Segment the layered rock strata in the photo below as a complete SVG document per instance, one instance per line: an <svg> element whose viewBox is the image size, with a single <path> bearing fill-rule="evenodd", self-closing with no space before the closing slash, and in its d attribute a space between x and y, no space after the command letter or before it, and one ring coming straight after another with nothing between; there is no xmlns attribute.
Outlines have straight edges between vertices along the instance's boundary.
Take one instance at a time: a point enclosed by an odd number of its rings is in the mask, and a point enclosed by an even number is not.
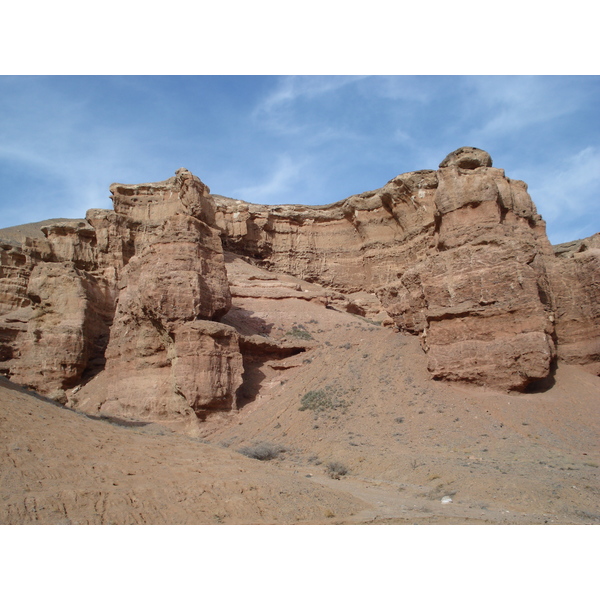
<svg viewBox="0 0 600 600"><path fill-rule="evenodd" d="M200 220L190 215L175 214L166 218L162 226L154 232L153 239L140 253L132 257L121 273L120 292L106 354L106 367L91 387L94 392L91 398L87 386L72 395L71 400L88 411L93 406L102 413L156 420L180 418L193 420L195 415L207 409L228 410L235 406L235 393L242 381L242 358L239 348L239 337L233 328L213 322L229 311L231 302L220 239L216 231Z"/></svg>
<svg viewBox="0 0 600 600"><path fill-rule="evenodd" d="M323 207L254 205L210 194L209 188L184 168L170 179L155 183L110 186L115 210L90 209L85 220L56 219L33 226L0 231L0 371L18 382L89 411L154 420L181 420L191 423L212 411L235 409L245 375L257 361L290 356L302 350L244 330L242 311L229 313L233 298L299 299L385 320L401 331L419 335L433 377L519 391L550 376L556 356L600 374L600 245L598 236L552 249L524 182L508 179L483 150L463 147L444 158L438 169L401 174L380 188ZM238 274L232 257L228 282L224 249L256 265L250 276L243 268Z"/></svg>
<svg viewBox="0 0 600 600"><path fill-rule="evenodd" d="M555 329L559 358L569 363L582 365L591 372L600 376L600 233L589 238L553 247L558 260L550 261L549 276L551 292L555 315Z"/></svg>
<svg viewBox="0 0 600 600"><path fill-rule="evenodd" d="M43 236L26 236L3 244L0 298L4 300L0 322L0 357L3 372L18 382L92 412L151 419L193 419L204 410L229 410L235 406L235 393L242 381L242 359L237 332L231 327L217 322L230 308L231 300L220 237L214 226L214 205L207 187L187 170L181 168L172 179L152 184L110 186L115 210L90 210L85 221L69 220L48 222L39 228Z"/></svg>
<svg viewBox="0 0 600 600"><path fill-rule="evenodd" d="M490 155L476 148L461 148L444 159L439 170L409 173L396 177L383 187L325 207L263 206L217 197L216 224L225 232L224 241L227 248L254 257L258 264L275 271L283 271L346 293L375 292L399 329L421 335L433 377L521 390L550 374L555 354L554 306L547 266L555 260L541 220L523 182L507 179L503 170L493 168Z"/></svg>

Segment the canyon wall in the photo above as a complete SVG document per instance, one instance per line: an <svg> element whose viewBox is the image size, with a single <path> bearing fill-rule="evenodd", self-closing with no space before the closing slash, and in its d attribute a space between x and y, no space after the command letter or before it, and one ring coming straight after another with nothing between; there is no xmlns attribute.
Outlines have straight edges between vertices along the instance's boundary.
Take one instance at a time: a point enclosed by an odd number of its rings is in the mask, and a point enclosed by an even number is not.
<svg viewBox="0 0 600 600"><path fill-rule="evenodd" d="M345 309L361 311L349 298L359 293L375 294L397 330L419 335L432 377L521 391L550 377L556 357L600 374L600 235L553 249L524 182L509 179L482 149L461 148L444 159L438 169L401 174L377 190L363 193L328 206L256 205L211 194L207 186L184 168L166 181L136 185L112 184L114 210L89 209L85 220L56 219L24 232L15 227L0 232L0 372L47 395L89 411L152 420L186 420L191 423L211 411L234 409L244 370L244 354L266 342L252 342L233 327L220 322L232 306L223 250L234 252L259 267L326 287Z"/></svg>
<svg viewBox="0 0 600 600"><path fill-rule="evenodd" d="M364 193L325 207L259 206L217 197L216 223L224 232L225 247L251 257L267 269L286 272L346 293L367 291L375 293L400 330L421 335L433 377L519 390L549 375L556 354L555 309L549 265L557 262L545 233L545 225L528 195L525 183L507 178L503 170L494 168L489 153L473 148L462 148L446 157L438 171L421 171L399 175L377 191Z"/></svg>
<svg viewBox="0 0 600 600"><path fill-rule="evenodd" d="M207 187L187 170L181 168L172 179L152 184L111 186L115 210L88 210L86 221L66 220L42 226L43 238L25 236L20 243L6 241L1 249L0 298L3 302L0 324L0 367L7 376L54 398L92 412L153 420L193 420L204 410L229 410L235 406L235 392L241 383L242 365L238 333L231 327L217 322L232 306L220 236L214 226L214 205Z"/></svg>

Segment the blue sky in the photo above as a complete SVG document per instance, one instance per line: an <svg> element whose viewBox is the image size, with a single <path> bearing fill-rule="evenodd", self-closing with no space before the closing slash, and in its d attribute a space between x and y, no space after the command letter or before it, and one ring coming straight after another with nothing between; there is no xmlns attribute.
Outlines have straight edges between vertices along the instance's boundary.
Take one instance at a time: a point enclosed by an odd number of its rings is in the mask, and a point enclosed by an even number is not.
<svg viewBox="0 0 600 600"><path fill-rule="evenodd" d="M107 187L113 182L136 183L166 179L182 166L197 174L215 193L257 203L327 204L382 185L400 173L421 169L434 169L449 152L461 146L476 146L491 153L495 167L504 168L508 177L527 181L532 198L546 222L552 244L592 235L600 230L600 76L252 76L0 76L0 228L55 217L83 217L88 208L112 208Z"/></svg>

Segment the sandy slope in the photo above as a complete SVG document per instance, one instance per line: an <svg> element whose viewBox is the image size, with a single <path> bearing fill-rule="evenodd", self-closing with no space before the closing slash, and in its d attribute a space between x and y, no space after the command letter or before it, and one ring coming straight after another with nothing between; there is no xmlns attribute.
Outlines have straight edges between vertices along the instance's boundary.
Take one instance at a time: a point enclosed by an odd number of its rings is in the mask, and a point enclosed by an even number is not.
<svg viewBox="0 0 600 600"><path fill-rule="evenodd" d="M242 408L239 415L205 424L208 438L234 448L262 440L289 446L284 463L372 503L374 507L359 518L409 522L416 517L435 522L440 518L458 522L533 523L600 523L600 380L577 367L559 364L553 387L541 393L510 394L430 380L418 340L375 325L360 317L299 299L246 298L235 298L234 305L246 315L251 314L255 323L266 322L271 336L283 336L301 326L311 336L313 347L295 358L262 365L260 389L254 401ZM303 395L323 389L345 407L321 411L299 410ZM324 477L324 466L331 460L343 462L351 473L338 482ZM453 498L452 504L440 504L445 494Z"/></svg>
<svg viewBox="0 0 600 600"><path fill-rule="evenodd" d="M155 425L129 427L87 417L25 393L0 377L0 524L135 524L292 523L327 519L328 515L348 516L363 507L361 502L346 494L335 493L306 479L281 472L276 468L233 452L168 432Z"/></svg>

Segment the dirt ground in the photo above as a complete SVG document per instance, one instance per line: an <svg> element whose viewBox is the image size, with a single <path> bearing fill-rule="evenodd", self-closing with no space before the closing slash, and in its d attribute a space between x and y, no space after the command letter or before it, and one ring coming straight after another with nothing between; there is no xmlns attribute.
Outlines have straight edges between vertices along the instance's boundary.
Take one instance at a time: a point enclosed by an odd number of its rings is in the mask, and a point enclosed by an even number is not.
<svg viewBox="0 0 600 600"><path fill-rule="evenodd" d="M210 416L201 426L200 438L185 437L156 424L100 419L60 407L0 378L0 524L50 523L285 524L600 524L600 380L577 366L559 364L553 380L544 392L512 394L430 380L419 341L368 319L319 302L285 295L295 286L314 291L319 287L285 276L261 280L251 266L230 259L228 266L234 284L252 281L255 291L234 293L234 309L223 319L248 333L305 341L307 350L290 358L256 357L248 362L238 412ZM257 454L257 448L270 450L272 460L258 460L239 453Z"/></svg>

